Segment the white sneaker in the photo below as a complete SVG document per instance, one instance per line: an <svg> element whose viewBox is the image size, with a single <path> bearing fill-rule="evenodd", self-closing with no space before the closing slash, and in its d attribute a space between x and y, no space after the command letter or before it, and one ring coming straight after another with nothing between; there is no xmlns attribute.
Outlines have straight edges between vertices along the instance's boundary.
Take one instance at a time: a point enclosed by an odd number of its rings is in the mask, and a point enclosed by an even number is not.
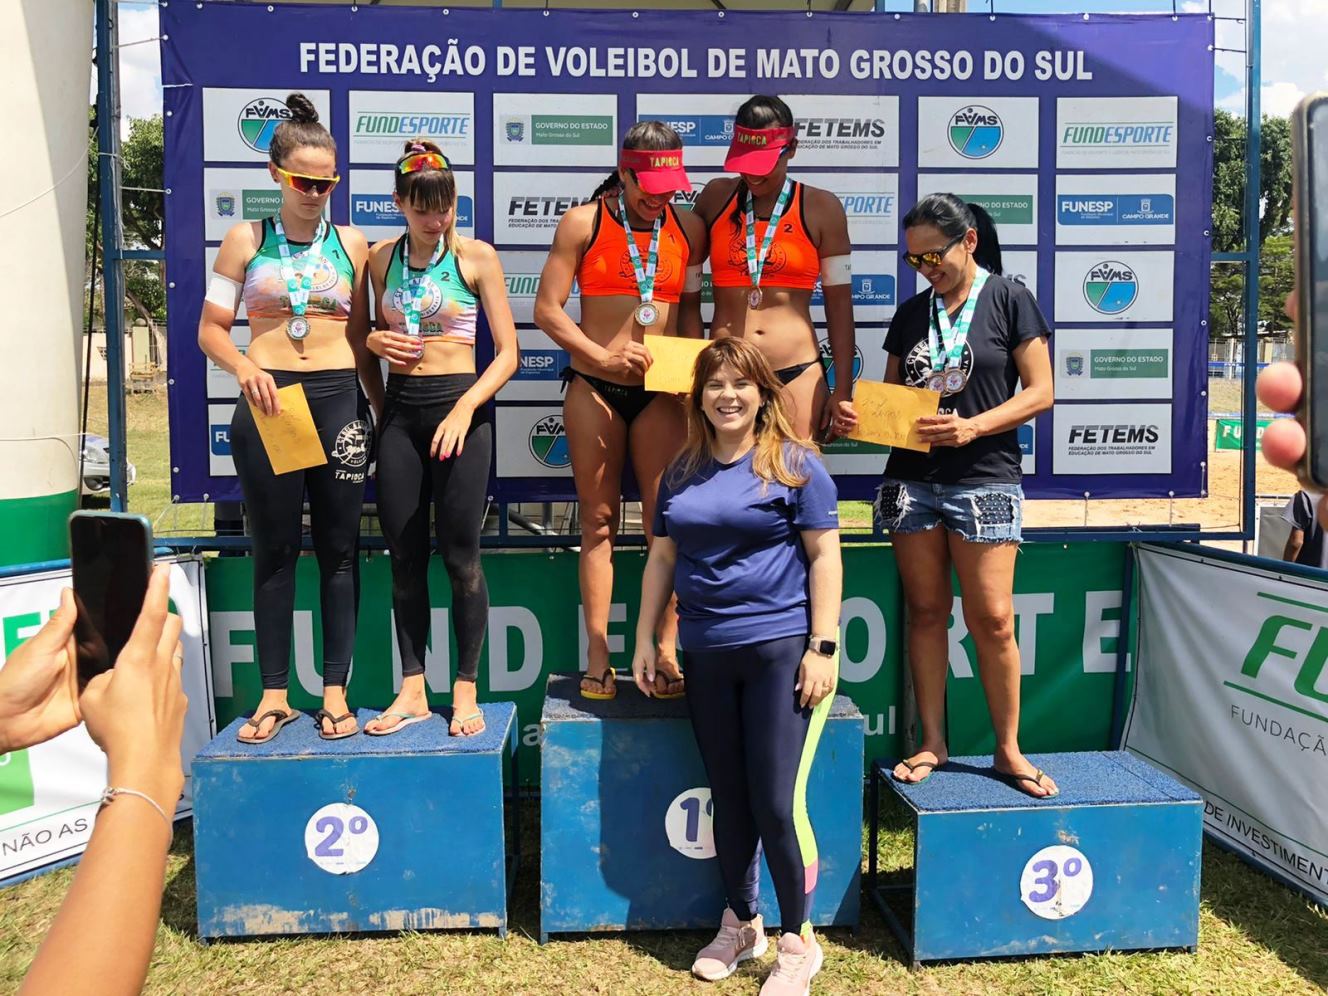
<svg viewBox="0 0 1328 996"><path fill-rule="evenodd" d="M820 971L823 963L823 950L813 935L806 942L797 934L785 933L780 938L777 947L777 959L774 967L760 990L760 996L809 996L811 979Z"/></svg>
<svg viewBox="0 0 1328 996"><path fill-rule="evenodd" d="M718 981L730 976L741 962L764 955L768 946L762 918L758 913L751 921L740 921L732 910L725 908L719 931L713 940L698 953L692 967L692 972L697 978L707 981Z"/></svg>

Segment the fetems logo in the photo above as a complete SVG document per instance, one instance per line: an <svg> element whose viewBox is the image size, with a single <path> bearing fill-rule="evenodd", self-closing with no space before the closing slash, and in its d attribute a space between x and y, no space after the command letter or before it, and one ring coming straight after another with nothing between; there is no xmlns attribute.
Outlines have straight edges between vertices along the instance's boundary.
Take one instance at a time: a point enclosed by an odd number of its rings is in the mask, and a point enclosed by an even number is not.
<svg viewBox="0 0 1328 996"><path fill-rule="evenodd" d="M270 97L261 97L247 103L240 111L237 121L238 130L242 139L248 147L259 153L266 154L270 151L272 137L278 125L291 117L291 112L284 102L279 99Z"/></svg>
<svg viewBox="0 0 1328 996"><path fill-rule="evenodd" d="M951 118L948 128L948 136L951 147L962 157L975 160L984 159L995 153L1003 141L1004 127L1000 116L992 109L983 105L967 105L956 112Z"/></svg>
<svg viewBox="0 0 1328 996"><path fill-rule="evenodd" d="M1137 300L1139 289L1138 280L1133 270L1122 262L1108 260L1096 264L1088 271L1083 284L1083 292L1086 301L1093 310L1106 315L1118 315L1128 310Z"/></svg>
<svg viewBox="0 0 1328 996"><path fill-rule="evenodd" d="M1100 445L1111 445L1116 446L1136 444L1150 444L1157 443L1161 436L1160 426L1153 424L1117 424L1095 425L1080 424L1072 426L1069 435L1069 444Z"/></svg>

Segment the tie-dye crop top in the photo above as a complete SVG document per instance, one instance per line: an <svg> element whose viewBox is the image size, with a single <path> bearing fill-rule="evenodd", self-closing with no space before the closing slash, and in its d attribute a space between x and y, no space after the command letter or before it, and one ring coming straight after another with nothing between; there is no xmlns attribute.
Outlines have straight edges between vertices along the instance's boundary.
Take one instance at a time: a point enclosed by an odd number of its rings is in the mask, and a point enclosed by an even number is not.
<svg viewBox="0 0 1328 996"><path fill-rule="evenodd" d="M477 294L466 282L461 273L454 253L446 250L433 266L426 270L411 269L408 282L406 272L406 254L408 250L408 235L403 235L393 250L386 275L383 299L379 306L392 331L408 335L404 311L406 293L424 293L419 305L421 337L470 345L475 343L478 308Z"/></svg>
<svg viewBox="0 0 1328 996"><path fill-rule="evenodd" d="M334 225L329 225L313 275L306 316L347 321L350 314L355 273L354 266L343 245ZM281 274L281 255L272 219L265 219L262 224L263 237L259 250L246 267L243 294L244 305L250 318L284 318L292 315L286 281ZM297 281L306 264L310 243L288 242Z"/></svg>

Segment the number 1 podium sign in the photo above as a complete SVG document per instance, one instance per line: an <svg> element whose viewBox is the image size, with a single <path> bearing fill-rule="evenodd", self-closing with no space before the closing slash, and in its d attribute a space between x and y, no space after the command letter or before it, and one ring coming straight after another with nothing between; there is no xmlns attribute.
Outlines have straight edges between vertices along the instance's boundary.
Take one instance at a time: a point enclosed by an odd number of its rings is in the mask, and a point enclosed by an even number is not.
<svg viewBox="0 0 1328 996"><path fill-rule="evenodd" d="M236 720L196 757L193 768L195 853L200 937L216 937L492 927L505 934L511 869L506 858L505 769L515 763L515 707L510 703L485 703L486 731L472 738L448 737L445 714L390 736L321 741L312 717L297 720L266 745L244 745L234 739L244 720ZM378 713L361 709L357 717L361 728Z"/></svg>
<svg viewBox="0 0 1328 996"><path fill-rule="evenodd" d="M1033 755L1029 760L1055 778L1061 794L1052 800L1037 801L994 776L990 757L956 757L921 784L905 785L892 780L893 762L873 764L868 890L914 962L1053 953L1170 948L1195 949L1198 937L1202 801L1194 792L1124 751ZM905 882L882 883L876 859L880 817L880 788L884 783L903 804L915 828L914 869Z"/></svg>

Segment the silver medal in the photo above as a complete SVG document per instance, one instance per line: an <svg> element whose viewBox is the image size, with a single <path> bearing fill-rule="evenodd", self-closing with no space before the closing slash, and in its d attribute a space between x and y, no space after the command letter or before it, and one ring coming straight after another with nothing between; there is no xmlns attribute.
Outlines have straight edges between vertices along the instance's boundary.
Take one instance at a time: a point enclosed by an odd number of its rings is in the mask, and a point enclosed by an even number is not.
<svg viewBox="0 0 1328 996"><path fill-rule="evenodd" d="M926 377L925 383L927 389L939 393L944 393L946 382L946 374L941 371L932 371Z"/></svg>
<svg viewBox="0 0 1328 996"><path fill-rule="evenodd" d="M945 371L944 380L944 394L956 394L963 390L966 384L968 377L964 370L957 368L950 368Z"/></svg>
<svg viewBox="0 0 1328 996"><path fill-rule="evenodd" d="M656 323L659 317L659 312L657 307L651 303L644 302L637 306L634 312L635 321L640 325L644 327L649 327Z"/></svg>
<svg viewBox="0 0 1328 996"><path fill-rule="evenodd" d="M292 340L299 341L304 339L310 334L310 324L307 318L303 316L294 316L287 320L286 329L288 335Z"/></svg>
<svg viewBox="0 0 1328 996"><path fill-rule="evenodd" d="M760 287L756 286L749 291L748 300L749 306L752 310L759 308L763 299L763 293Z"/></svg>

